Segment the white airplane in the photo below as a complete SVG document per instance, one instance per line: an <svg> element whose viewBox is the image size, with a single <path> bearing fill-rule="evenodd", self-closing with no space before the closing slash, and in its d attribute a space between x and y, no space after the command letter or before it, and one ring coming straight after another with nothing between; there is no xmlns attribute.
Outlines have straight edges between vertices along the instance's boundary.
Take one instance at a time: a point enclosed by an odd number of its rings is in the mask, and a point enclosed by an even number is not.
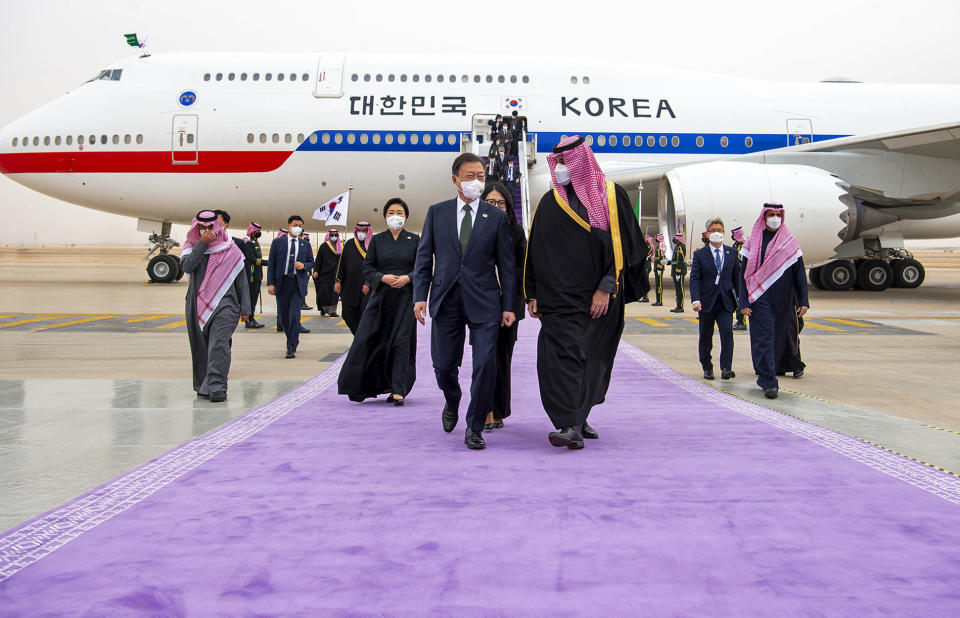
<svg viewBox="0 0 960 618"><path fill-rule="evenodd" d="M363 218L377 223L380 207L390 197L401 196L411 205L410 229L419 229L427 206L451 195L450 164L461 151L487 153L487 120L516 110L528 120L528 132L520 147L522 177L519 209L525 225L549 181L545 155L564 135L585 135L609 177L633 192L644 233L682 234L695 246L706 218L722 215L728 231L742 225L748 234L763 202L776 201L786 205L786 222L799 239L815 285L829 289L917 287L925 270L904 248L904 240L960 236L960 85L870 85L839 79L816 83L767 82L621 64L549 59L391 55L249 54L156 54L120 60L75 90L11 123L0 131L0 169L9 178L42 193L94 209L135 217L160 250L147 267L152 280L169 281L182 274L169 250L176 244L169 236L171 223L187 223L200 208L229 209L237 228L255 219L271 230L285 226L289 213L308 217L319 204L352 186L349 226Z"/></svg>

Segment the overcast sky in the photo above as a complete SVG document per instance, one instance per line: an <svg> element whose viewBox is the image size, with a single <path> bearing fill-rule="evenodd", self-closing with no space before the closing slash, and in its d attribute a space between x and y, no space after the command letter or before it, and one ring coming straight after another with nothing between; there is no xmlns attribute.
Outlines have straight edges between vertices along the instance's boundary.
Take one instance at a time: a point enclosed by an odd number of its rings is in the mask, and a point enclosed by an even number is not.
<svg viewBox="0 0 960 618"><path fill-rule="evenodd" d="M960 22L960 2L945 0L882 1L810 0L803 2L674 0L661 2L445 2L404 2L371 0L332 2L167 0L163 2L136 0L0 0L0 75L4 96L0 98L0 127L77 86L116 59L137 53L120 36L130 31L149 37L150 52L231 51L390 52L456 53L465 49L478 53L587 57L716 72L760 79L813 81L837 75L873 82L960 83L960 50L955 29ZM135 219L101 213L41 196L5 178L0 179L0 245L145 244L145 234L137 233Z"/></svg>

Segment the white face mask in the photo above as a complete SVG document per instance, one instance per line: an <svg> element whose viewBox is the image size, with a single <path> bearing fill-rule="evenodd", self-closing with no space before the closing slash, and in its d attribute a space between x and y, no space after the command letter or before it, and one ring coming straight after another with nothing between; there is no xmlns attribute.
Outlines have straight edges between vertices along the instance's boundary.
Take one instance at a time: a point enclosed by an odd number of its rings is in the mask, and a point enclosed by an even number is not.
<svg viewBox="0 0 960 618"><path fill-rule="evenodd" d="M568 185L570 182L570 177L568 169L564 164L557 164L554 169L554 173L557 180L561 185Z"/></svg>
<svg viewBox="0 0 960 618"><path fill-rule="evenodd" d="M477 180L472 180L468 181L461 181L460 187L463 194L470 202L480 197L484 189L484 182Z"/></svg>
<svg viewBox="0 0 960 618"><path fill-rule="evenodd" d="M367 234L366 232L358 232L356 236L361 241L365 241Z"/></svg>
<svg viewBox="0 0 960 618"><path fill-rule="evenodd" d="M299 237L302 232L302 227L296 226L292 226L290 229L290 234L295 237Z"/></svg>
<svg viewBox="0 0 960 618"><path fill-rule="evenodd" d="M711 232L708 237L711 243L718 243L722 242L724 236L722 232Z"/></svg>
<svg viewBox="0 0 960 618"><path fill-rule="evenodd" d="M391 215L386 218L386 222L390 230L396 231L403 228L405 221L405 217L398 215Z"/></svg>
<svg viewBox="0 0 960 618"><path fill-rule="evenodd" d="M781 226L782 220L780 217L771 217L766 219L766 224L769 229L773 230L777 230Z"/></svg>

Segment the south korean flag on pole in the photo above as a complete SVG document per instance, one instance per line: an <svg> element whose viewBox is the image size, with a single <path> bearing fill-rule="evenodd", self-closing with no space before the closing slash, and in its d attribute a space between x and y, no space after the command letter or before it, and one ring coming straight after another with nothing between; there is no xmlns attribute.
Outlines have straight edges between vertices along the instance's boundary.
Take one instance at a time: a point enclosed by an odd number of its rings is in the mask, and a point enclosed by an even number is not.
<svg viewBox="0 0 960 618"><path fill-rule="evenodd" d="M348 190L322 205L316 209L312 216L314 220L324 221L327 226L338 225L346 225L348 215L350 191Z"/></svg>

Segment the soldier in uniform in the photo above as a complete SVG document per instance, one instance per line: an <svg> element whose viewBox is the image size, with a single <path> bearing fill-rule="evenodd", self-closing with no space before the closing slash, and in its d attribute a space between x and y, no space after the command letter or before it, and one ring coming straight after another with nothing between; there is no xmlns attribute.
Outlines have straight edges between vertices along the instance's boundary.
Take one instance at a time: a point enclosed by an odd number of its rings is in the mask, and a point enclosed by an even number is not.
<svg viewBox="0 0 960 618"><path fill-rule="evenodd" d="M245 328L252 329L263 328L265 325L256 321L254 315L258 298L260 294L263 277L263 267L267 265L268 261L263 259L260 245L258 241L262 233L261 225L252 221L248 227L244 245L244 249L246 269L249 273L248 277L251 311L245 324Z"/></svg>
<svg viewBox="0 0 960 618"><path fill-rule="evenodd" d="M738 227L732 230L733 245L738 261L740 263L741 269L743 259L740 253L744 244L744 240L742 227ZM744 316L738 307L736 311L736 322L731 329L735 330L747 330Z"/></svg>
<svg viewBox="0 0 960 618"><path fill-rule="evenodd" d="M662 234L657 234L656 239L657 243L653 260L653 264L655 276L655 282L656 302L650 306L662 306L662 292L663 276L666 263L664 242Z"/></svg>
<svg viewBox="0 0 960 618"><path fill-rule="evenodd" d="M649 283L649 276L652 269L653 256L654 256L656 249L656 245L653 238L648 236L645 239L648 245L648 251L646 260L644 262L643 270L644 276ZM648 295L644 294L637 302L649 302Z"/></svg>
<svg viewBox="0 0 960 618"><path fill-rule="evenodd" d="M676 297L677 306L669 311L675 313L680 313L684 311L683 307L684 301L684 280L687 273L686 254L686 248L683 242L683 235L678 233L674 237L674 246L673 259L671 262L671 275L674 284Z"/></svg>

